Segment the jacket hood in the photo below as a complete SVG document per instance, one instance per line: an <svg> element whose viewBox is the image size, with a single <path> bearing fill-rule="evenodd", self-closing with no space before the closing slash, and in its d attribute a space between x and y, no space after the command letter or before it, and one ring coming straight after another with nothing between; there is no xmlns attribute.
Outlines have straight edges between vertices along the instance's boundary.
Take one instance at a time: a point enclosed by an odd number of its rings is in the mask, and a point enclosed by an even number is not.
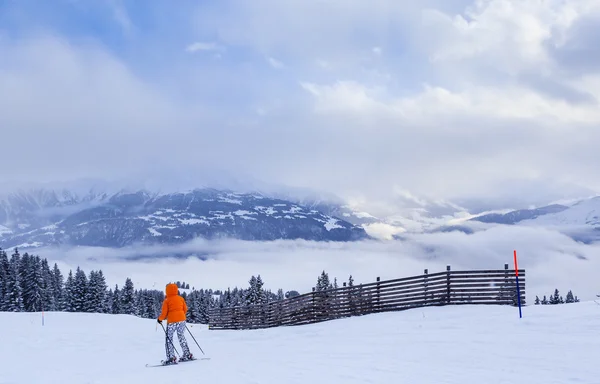
<svg viewBox="0 0 600 384"><path fill-rule="evenodd" d="M178 295L178 288L176 284L170 283L172 284L167 284L166 289L166 295L167 297L174 296Z"/></svg>

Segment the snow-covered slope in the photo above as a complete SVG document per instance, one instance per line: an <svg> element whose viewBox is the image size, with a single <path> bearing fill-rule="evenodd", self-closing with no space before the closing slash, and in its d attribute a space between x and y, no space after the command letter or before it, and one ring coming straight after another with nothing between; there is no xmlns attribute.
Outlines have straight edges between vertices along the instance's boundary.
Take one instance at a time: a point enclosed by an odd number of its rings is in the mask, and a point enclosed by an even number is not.
<svg viewBox="0 0 600 384"><path fill-rule="evenodd" d="M597 358L600 342L595 336L600 328L599 306L593 302L526 307L520 320L517 308L496 306L466 306L429 308L343 319L310 325L245 331L212 331L201 325L187 325L209 360L195 361L167 367L146 368L145 363L156 363L164 357L164 333L157 321L122 315L63 313L45 313L43 326L41 313L0 313L0 358L2 362L1 383L66 383L127 383L214 383L227 384L258 383L262 384L351 383L532 384L598 383L599 372ZM186 336L192 352L199 357L205 357L187 331Z"/></svg>
<svg viewBox="0 0 600 384"><path fill-rule="evenodd" d="M363 229L344 220L295 203L254 193L237 193L207 188L175 193L152 193L142 190L110 194L92 192L82 195L71 194L67 191L38 191L13 193L0 202L0 246L4 248L13 247L25 248L61 244L114 247L121 247L135 243L152 244L164 244L181 243L200 237L207 239L225 237L248 240L302 239L320 241L350 241L364 239L368 237Z"/></svg>
<svg viewBox="0 0 600 384"><path fill-rule="evenodd" d="M522 224L527 225L560 226L570 225L579 226L585 225L595 227L600 226L600 196L578 202L569 207L558 212L552 213L537 217L533 219L523 221Z"/></svg>

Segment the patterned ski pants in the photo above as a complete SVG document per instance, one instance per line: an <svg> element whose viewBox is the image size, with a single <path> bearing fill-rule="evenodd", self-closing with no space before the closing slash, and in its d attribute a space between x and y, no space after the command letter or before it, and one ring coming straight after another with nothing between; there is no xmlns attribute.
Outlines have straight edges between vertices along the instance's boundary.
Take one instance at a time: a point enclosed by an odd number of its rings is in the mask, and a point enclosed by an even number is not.
<svg viewBox="0 0 600 384"><path fill-rule="evenodd" d="M182 356L188 356L190 353L186 338L184 332L186 328L186 324L185 320L180 322L172 323L168 323L167 328L167 338L165 341L166 350L167 354L167 359L175 358L174 351L174 337L175 330L179 339L179 343L183 351Z"/></svg>

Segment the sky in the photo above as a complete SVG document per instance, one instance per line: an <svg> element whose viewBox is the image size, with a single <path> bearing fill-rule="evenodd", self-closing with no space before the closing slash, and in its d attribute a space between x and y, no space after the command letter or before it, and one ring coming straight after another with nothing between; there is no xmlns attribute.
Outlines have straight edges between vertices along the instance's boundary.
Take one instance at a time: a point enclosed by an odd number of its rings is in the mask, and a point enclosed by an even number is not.
<svg viewBox="0 0 600 384"><path fill-rule="evenodd" d="M599 37L600 3L596 0L524 0L322 1L230 0L208 1L58 0L51 2L0 0L0 126L4 159L0 164L0 180L12 182L72 180L82 178L124 179L154 177L167 185L182 175L199 184L214 179L318 189L354 202L375 201L392 205L420 198L516 208L558 199L592 195L600 191L599 150L600 47L595 43Z"/></svg>

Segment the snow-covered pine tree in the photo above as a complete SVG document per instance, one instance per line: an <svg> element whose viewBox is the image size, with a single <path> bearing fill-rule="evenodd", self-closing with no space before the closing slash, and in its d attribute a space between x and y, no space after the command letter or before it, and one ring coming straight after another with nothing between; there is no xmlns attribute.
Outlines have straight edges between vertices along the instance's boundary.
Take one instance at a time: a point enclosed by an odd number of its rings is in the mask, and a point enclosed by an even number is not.
<svg viewBox="0 0 600 384"><path fill-rule="evenodd" d="M535 303L533 304L538 305L540 304L540 300L538 296L536 294Z"/></svg>
<svg viewBox="0 0 600 384"><path fill-rule="evenodd" d="M31 263L29 254L26 252L20 256L19 269L19 277L21 288L22 294L22 298L24 311L31 311L30 297L32 288L31 287L32 283L31 279L30 270L31 270L30 265Z"/></svg>
<svg viewBox="0 0 600 384"><path fill-rule="evenodd" d="M56 304L56 310L62 311L66 310L66 305L64 297L64 279L62 273L58 267L56 263L55 263L52 270L52 293L54 301Z"/></svg>
<svg viewBox="0 0 600 384"><path fill-rule="evenodd" d="M123 313L121 304L122 300L121 296L122 294L116 283L113 293L113 300L111 304L111 313L114 314L119 314Z"/></svg>
<svg viewBox="0 0 600 384"><path fill-rule="evenodd" d="M52 287L52 272L50 269L47 259L41 259L42 282L43 280L42 295L42 309L46 311L55 311L59 310L54 298Z"/></svg>
<svg viewBox="0 0 600 384"><path fill-rule="evenodd" d="M74 301L74 279L73 275L72 270L70 270L66 280L63 293L63 310L69 312L75 312Z"/></svg>
<svg viewBox="0 0 600 384"><path fill-rule="evenodd" d="M354 280L351 274L349 277L348 286L350 287L354 286Z"/></svg>
<svg viewBox="0 0 600 384"><path fill-rule="evenodd" d="M260 273L257 277L256 282L256 287L258 294L257 299L257 304L261 304L266 302L266 294L264 288L263 290L264 283L260 275Z"/></svg>
<svg viewBox="0 0 600 384"><path fill-rule="evenodd" d="M133 283L130 278L126 278L125 284L121 293L121 313L126 314L135 315L137 311L136 312L135 299L135 292Z"/></svg>
<svg viewBox="0 0 600 384"><path fill-rule="evenodd" d="M103 312L105 313L112 314L112 304L114 299L114 295L112 288L107 291L103 305Z"/></svg>
<svg viewBox="0 0 600 384"><path fill-rule="evenodd" d="M227 290L221 298L222 306L228 308L232 306L233 299L231 289L230 290L229 286Z"/></svg>
<svg viewBox="0 0 600 384"><path fill-rule="evenodd" d="M282 288L279 288L277 294L277 300L280 301L285 299L285 296Z"/></svg>
<svg viewBox="0 0 600 384"><path fill-rule="evenodd" d="M198 298L198 310L199 322L203 324L208 324L209 320L209 311L211 307L212 301L212 295L210 292L202 290Z"/></svg>
<svg viewBox="0 0 600 384"><path fill-rule="evenodd" d="M541 302L542 305L546 305L550 303L549 302L546 296L547 295L544 295Z"/></svg>
<svg viewBox="0 0 600 384"><path fill-rule="evenodd" d="M247 305L251 305L256 304L259 302L260 298L260 294L257 281L257 278L253 275L249 281L249 287L246 293L245 298L245 304Z"/></svg>
<svg viewBox="0 0 600 384"><path fill-rule="evenodd" d="M565 302L568 303L574 303L575 301L573 294L571 290L569 290L566 296L566 298Z"/></svg>
<svg viewBox="0 0 600 384"><path fill-rule="evenodd" d="M151 292L145 288L141 293L140 317L152 319L153 318L157 318L158 314L155 313L154 304L154 299Z"/></svg>
<svg viewBox="0 0 600 384"><path fill-rule="evenodd" d="M42 307L43 293L43 285L44 285L41 266L41 261L39 257L32 256L25 252L21 258L20 271L24 311L31 312L41 311Z"/></svg>
<svg viewBox="0 0 600 384"><path fill-rule="evenodd" d="M200 323L199 299L200 291L194 291L189 295L187 300L188 308L187 317L190 323Z"/></svg>
<svg viewBox="0 0 600 384"><path fill-rule="evenodd" d="M107 286L105 278L101 270L97 271L90 271L88 286L88 289L86 293L87 301L87 306L86 311L96 313L104 313L105 309L106 303Z"/></svg>
<svg viewBox="0 0 600 384"><path fill-rule="evenodd" d="M16 247L14 252L11 256L9 263L9 270L6 288L5 302L6 304L6 311L13 312L20 312L24 310L20 270L21 258Z"/></svg>
<svg viewBox="0 0 600 384"><path fill-rule="evenodd" d="M7 302L8 282L8 278L10 270L10 264L6 252L0 248L0 279L1 283L0 290L0 311L7 311Z"/></svg>
<svg viewBox="0 0 600 384"><path fill-rule="evenodd" d="M72 286L71 293L71 306L74 312L86 312L88 305L87 306L88 288L88 279L84 271L78 266L75 273Z"/></svg>
<svg viewBox="0 0 600 384"><path fill-rule="evenodd" d="M145 295L146 289L138 289L140 290L135 290L135 297L136 297L135 301L136 313L139 317L145 318L147 310L146 306L145 308L146 303L146 299Z"/></svg>
<svg viewBox="0 0 600 384"><path fill-rule="evenodd" d="M330 282L329 275L323 270L320 276L318 277L317 282L315 289L317 291L323 291L329 289L333 287Z"/></svg>

